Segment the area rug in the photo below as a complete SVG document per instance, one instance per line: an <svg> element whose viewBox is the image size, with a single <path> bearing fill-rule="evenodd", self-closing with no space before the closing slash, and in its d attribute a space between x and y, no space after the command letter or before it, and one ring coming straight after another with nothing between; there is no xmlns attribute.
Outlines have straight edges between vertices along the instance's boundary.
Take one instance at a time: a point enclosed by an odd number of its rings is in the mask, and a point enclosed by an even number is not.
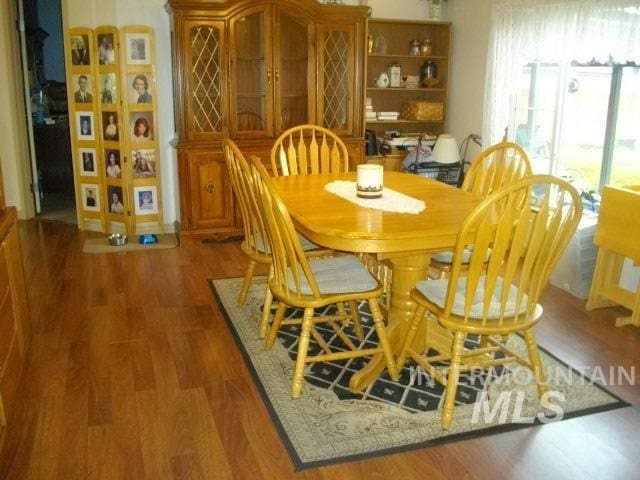
<svg viewBox="0 0 640 480"><path fill-rule="evenodd" d="M258 339L257 327L261 312L264 282L252 284L245 306L238 306L237 301L242 279L209 280L211 288L260 391L265 403L296 468L301 469L395 453L502 432L623 407L628 404L541 349L541 354L551 392L546 411L540 404L533 379L527 370L518 366L499 367L490 372L475 372L461 376L457 394L454 420L448 432L440 429L443 387L414 366L405 368L399 381L394 383L385 373L363 392L353 393L348 390L349 378L367 362L366 358L315 364L307 367L303 394L295 401L289 396L297 346L297 326L290 326L279 334L279 340L271 350L265 350L263 341ZM367 344L375 341L375 334L366 302L359 305ZM318 324L318 331L332 347L340 348L339 339L330 328L323 330ZM527 355L523 340L512 334L508 346L518 353ZM287 309L286 317L301 316L300 310ZM309 351L312 355L320 349L312 340ZM325 311L316 313L332 314L332 306ZM471 338L467 346L474 346Z"/></svg>
<svg viewBox="0 0 640 480"><path fill-rule="evenodd" d="M176 234L157 234L158 242L154 244L140 244L138 241L138 236L129 236L129 241L126 245L118 246L114 246L110 245L106 237L86 239L83 246L83 253L119 253L132 251L160 249L175 248L179 243Z"/></svg>

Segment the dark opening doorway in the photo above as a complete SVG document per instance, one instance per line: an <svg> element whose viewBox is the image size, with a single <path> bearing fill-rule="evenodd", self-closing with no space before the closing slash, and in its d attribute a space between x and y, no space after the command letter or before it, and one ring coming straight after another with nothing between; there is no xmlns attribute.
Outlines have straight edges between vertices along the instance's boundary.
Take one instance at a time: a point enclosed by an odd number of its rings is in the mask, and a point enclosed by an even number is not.
<svg viewBox="0 0 640 480"><path fill-rule="evenodd" d="M77 223L72 157L70 141L62 21L61 0L16 0L22 2L25 33L26 61L26 74L32 115L31 130L35 160L32 164L32 181L37 213L37 218Z"/></svg>

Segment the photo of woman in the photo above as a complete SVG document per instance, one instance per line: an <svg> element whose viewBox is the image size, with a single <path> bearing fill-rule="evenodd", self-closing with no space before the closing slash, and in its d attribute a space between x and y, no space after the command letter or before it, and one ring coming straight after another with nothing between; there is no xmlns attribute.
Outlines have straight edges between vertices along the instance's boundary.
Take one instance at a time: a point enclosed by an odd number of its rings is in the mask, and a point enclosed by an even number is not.
<svg viewBox="0 0 640 480"><path fill-rule="evenodd" d="M122 187L116 186L109 186L107 189L107 196L109 200L109 213L114 214L124 214L124 206L122 202L123 195L122 194Z"/></svg>
<svg viewBox="0 0 640 480"><path fill-rule="evenodd" d="M137 74L133 75L128 75L130 84L129 95L129 103L147 104L152 102L152 97L149 91L149 85L148 76L144 74Z"/></svg>
<svg viewBox="0 0 640 480"><path fill-rule="evenodd" d="M151 116L151 113L143 113L137 112L131 114L131 141L135 143L152 141L153 139Z"/></svg>
<svg viewBox="0 0 640 480"><path fill-rule="evenodd" d="M103 112L104 138L105 141L118 141L119 137L117 123L117 112Z"/></svg>
<svg viewBox="0 0 640 480"><path fill-rule="evenodd" d="M121 178L121 171L119 153L117 150L105 150L106 166L106 173L107 177L112 178Z"/></svg>

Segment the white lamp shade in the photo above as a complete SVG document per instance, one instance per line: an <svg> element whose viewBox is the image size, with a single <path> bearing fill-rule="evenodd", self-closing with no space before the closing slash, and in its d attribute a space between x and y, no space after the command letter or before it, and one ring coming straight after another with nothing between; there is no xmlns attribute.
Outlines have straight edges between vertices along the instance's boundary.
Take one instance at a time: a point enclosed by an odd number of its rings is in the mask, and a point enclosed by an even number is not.
<svg viewBox="0 0 640 480"><path fill-rule="evenodd" d="M457 143L454 137L449 134L441 134L438 138L432 152L431 159L435 162L446 164L456 163L460 161L459 151Z"/></svg>

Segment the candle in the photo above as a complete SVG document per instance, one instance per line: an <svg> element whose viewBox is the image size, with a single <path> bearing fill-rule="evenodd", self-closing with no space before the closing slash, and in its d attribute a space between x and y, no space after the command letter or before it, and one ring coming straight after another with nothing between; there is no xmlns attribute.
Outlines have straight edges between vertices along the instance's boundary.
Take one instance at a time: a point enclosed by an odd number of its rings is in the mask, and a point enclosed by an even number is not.
<svg viewBox="0 0 640 480"><path fill-rule="evenodd" d="M379 198L382 196L383 186L383 165L367 164L362 164L357 166L357 196L363 198Z"/></svg>

